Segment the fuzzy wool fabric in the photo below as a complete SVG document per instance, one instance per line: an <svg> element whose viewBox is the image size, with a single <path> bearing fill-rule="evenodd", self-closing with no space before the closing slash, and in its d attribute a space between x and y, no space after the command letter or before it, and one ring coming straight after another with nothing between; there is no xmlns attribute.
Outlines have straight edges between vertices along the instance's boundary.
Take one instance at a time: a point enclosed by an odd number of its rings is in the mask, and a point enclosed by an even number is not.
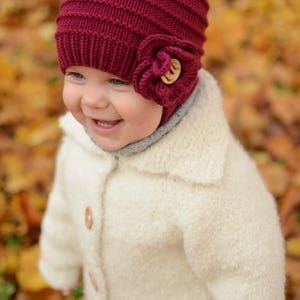
<svg viewBox="0 0 300 300"><path fill-rule="evenodd" d="M232 300L284 300L285 271L283 241L274 200L264 185L255 165L230 131L223 112L219 89L214 79L203 69L199 74L199 96L181 122L159 141L140 153L116 156L103 151L92 142L82 126L68 113L61 120L64 137L58 154L54 184L42 225L40 271L51 286L58 289L68 289L76 282L82 265L86 298L92 300L205 300L213 299Z"/></svg>

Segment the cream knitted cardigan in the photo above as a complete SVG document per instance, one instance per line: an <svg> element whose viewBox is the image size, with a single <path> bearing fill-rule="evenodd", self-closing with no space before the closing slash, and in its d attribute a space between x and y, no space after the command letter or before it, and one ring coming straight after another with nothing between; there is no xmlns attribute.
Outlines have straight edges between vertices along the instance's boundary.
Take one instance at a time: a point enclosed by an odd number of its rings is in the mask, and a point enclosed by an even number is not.
<svg viewBox="0 0 300 300"><path fill-rule="evenodd" d="M200 93L192 108L176 127L156 143L138 154L116 156L103 151L93 144L81 126L68 114L61 119L61 126L65 135L58 155L55 180L42 227L40 270L50 285L58 289L67 289L76 282L80 267L83 266L86 298L90 300L202 300L211 299L234 300L284 300L284 248L274 201L261 179L254 164L230 132L223 113L219 90L213 78L206 71L200 71Z"/></svg>

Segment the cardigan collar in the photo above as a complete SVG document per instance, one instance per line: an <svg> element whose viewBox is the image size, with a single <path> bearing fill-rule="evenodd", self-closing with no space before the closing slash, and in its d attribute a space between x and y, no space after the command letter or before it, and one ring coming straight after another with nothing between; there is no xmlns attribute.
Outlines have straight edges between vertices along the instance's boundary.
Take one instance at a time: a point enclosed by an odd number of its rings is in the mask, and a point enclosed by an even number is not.
<svg viewBox="0 0 300 300"><path fill-rule="evenodd" d="M221 98L219 89L214 79L208 72L202 70L198 73L200 79L198 84L199 94L194 104L177 126L172 129L168 134L144 151L132 155L118 156L119 162L143 172L154 174L165 174L195 183L212 183L221 179L224 169L225 164L227 147L229 142L230 132L223 110ZM84 148L100 156L112 158L114 154L104 151L93 143L83 128L73 117L70 113L68 113L60 119L60 124L66 135L73 139Z"/></svg>

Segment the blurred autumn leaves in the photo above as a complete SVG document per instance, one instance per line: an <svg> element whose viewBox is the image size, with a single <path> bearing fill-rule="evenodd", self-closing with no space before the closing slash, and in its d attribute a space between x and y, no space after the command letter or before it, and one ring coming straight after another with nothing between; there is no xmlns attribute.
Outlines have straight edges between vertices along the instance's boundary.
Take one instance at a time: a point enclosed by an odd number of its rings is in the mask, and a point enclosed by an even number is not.
<svg viewBox="0 0 300 300"><path fill-rule="evenodd" d="M38 243L39 233L39 228L48 193L50 189L53 170L53 158L59 138L59 131L57 125L57 115L61 113L62 109L60 94L61 82L57 68L53 40L53 36L55 28L54 20L59 1L2 1L0 5L0 141L0 239L1 243L0 252L0 299L60 299L60 294L47 290L47 286L38 273L36 264L39 253Z"/></svg>
<svg viewBox="0 0 300 300"><path fill-rule="evenodd" d="M224 95L225 110L233 130L255 160L266 183L276 199L282 223L282 229L286 239L288 284L287 289L287 299L300 299L300 94L300 20L299 16L300 0L211 0L210 26L208 33L204 66L218 78ZM0 209L0 300L16 299L53 300L65 299L60 294L49 289L38 273L36 266L39 253L38 242L40 224L48 193L51 188L55 153L60 136L56 117L64 111L61 101L61 76L57 67L53 36L55 29L54 21L58 6L59 0L1 0L0 9ZM80 298L80 291L77 291L69 299Z"/></svg>
<svg viewBox="0 0 300 300"><path fill-rule="evenodd" d="M207 68L217 75L221 83L221 87L224 93L225 109L232 128L236 134L255 160L266 183L276 199L286 242L287 256L287 299L300 299L300 163L300 38L300 20L298 12L300 12L300 1L295 0L291 1L276 0L272 1L254 0L226 1L212 0L211 26L208 31L209 35L207 46L206 63Z"/></svg>

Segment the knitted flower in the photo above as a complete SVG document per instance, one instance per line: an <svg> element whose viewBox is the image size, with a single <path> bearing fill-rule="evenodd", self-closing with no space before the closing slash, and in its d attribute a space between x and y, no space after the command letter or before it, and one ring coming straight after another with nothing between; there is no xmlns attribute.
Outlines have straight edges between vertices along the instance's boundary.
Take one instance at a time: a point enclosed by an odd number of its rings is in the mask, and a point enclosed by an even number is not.
<svg viewBox="0 0 300 300"><path fill-rule="evenodd" d="M171 36L162 34L154 34L146 38L141 44L138 50L137 57L138 65L134 72L133 79L133 83L136 91L141 94L147 99L151 99L166 108L176 107L184 102L191 93L198 81L197 73L201 66L200 59L202 54L189 42L183 41ZM161 77L170 71L171 65L173 59L179 60L181 67L181 72L179 78L170 84L164 83Z"/></svg>

